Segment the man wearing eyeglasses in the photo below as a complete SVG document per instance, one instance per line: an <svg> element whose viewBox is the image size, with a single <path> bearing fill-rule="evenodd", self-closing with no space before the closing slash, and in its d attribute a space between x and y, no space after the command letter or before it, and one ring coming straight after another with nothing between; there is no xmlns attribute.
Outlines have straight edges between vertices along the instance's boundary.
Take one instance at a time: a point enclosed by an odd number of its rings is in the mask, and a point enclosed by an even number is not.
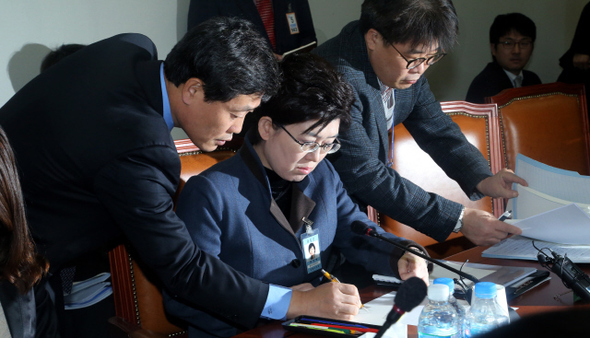
<svg viewBox="0 0 590 338"><path fill-rule="evenodd" d="M513 182L527 184L507 169L493 176L487 162L479 151L468 142L457 125L442 112L440 104L435 98L424 75L425 70L442 58L455 42L458 30L458 20L451 0L365 0L362 6L361 19L345 26L339 35L319 46L314 52L325 58L339 70L354 88L356 100L351 111L353 119L351 127L338 136L342 144L339 152L329 156L350 195L362 206L371 205L384 214L442 242L454 231L460 231L476 245L490 245L498 242L510 233L521 234L518 228L499 221L487 212L468 208L422 189L393 170L388 162L392 146L387 133L395 125L403 122L417 142L451 178L455 179L470 198L476 199L487 196L512 198L518 194L509 187Z"/></svg>
<svg viewBox="0 0 590 338"><path fill-rule="evenodd" d="M532 54L536 37L536 26L531 19L520 13L511 13L496 16L489 33L490 45L493 61L488 63L484 70L474 78L467 92L466 101L477 103L485 103L485 98L495 95L507 88L514 88L542 83L540 78L533 72L524 69Z"/></svg>

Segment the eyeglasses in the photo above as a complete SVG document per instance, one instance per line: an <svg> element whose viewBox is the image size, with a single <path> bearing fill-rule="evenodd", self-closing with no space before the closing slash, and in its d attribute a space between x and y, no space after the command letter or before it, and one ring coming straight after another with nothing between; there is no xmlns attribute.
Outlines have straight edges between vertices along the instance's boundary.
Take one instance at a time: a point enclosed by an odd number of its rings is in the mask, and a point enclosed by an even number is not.
<svg viewBox="0 0 590 338"><path fill-rule="evenodd" d="M528 49L532 47L533 43L531 40L526 40L515 42L517 41L510 40L506 40L508 41L499 41L497 44L502 46L503 48L508 50L512 50L516 44L518 44L520 49Z"/></svg>
<svg viewBox="0 0 590 338"><path fill-rule="evenodd" d="M424 63L429 66L432 65L437 62L441 59L447 54L445 53L439 53L427 58L418 58L409 60L392 44L390 44L407 63L406 68L409 70L413 69Z"/></svg>
<svg viewBox="0 0 590 338"><path fill-rule="evenodd" d="M302 151L307 153L314 152L319 148L321 148L321 152L325 154L331 154L337 152L340 148L341 145L336 138L334 143L328 143L321 145L315 142L301 142L299 141L281 125L279 125L295 142L299 144Z"/></svg>

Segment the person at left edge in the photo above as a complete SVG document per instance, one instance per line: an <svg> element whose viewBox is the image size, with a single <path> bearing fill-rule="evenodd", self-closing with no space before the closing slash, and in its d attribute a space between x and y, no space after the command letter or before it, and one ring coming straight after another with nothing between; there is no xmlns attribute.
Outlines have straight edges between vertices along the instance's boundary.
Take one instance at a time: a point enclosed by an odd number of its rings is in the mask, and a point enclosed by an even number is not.
<svg viewBox="0 0 590 338"><path fill-rule="evenodd" d="M36 337L36 322L44 322L50 318L44 318L45 313L36 314L36 306L41 304L36 303L33 292L33 287L47 271L49 266L47 261L37 253L27 225L23 198L13 152L4 131L0 128L0 337L25 338L31 338Z"/></svg>
<svg viewBox="0 0 590 338"><path fill-rule="evenodd" d="M273 318L275 311L267 284L248 277L200 250L191 239L185 225L173 211L173 196L179 181L180 163L170 131L174 126L181 127L201 150L211 151L222 145L241 129L244 116L277 90L278 82L278 66L270 49L248 21L229 18L217 18L203 23L187 33L174 47L164 62L158 60L155 46L149 38L139 34L121 34L89 45L56 64L27 84L0 109L0 122L12 143L21 177L30 228L40 253L46 256L51 264L49 281L52 287L59 287L55 280L61 267L87 253L116 243L124 236L166 288L175 296L208 309L213 313L242 327L251 327L260 316ZM51 337L50 332L38 332L38 336Z"/></svg>
<svg viewBox="0 0 590 338"><path fill-rule="evenodd" d="M342 295L345 305L340 311L348 314L348 320L358 313L361 304L355 287L350 284L333 283L319 284L331 252L337 247L348 259L374 273L395 276L404 280L416 276L428 283L428 273L425 261L386 242L352 233L351 224L358 221L374 225L350 198L332 165L324 159L328 152L335 152L340 147L337 138L340 126L350 124L350 108L353 101L352 89L330 64L318 56L309 53L287 55L280 64L283 77L280 92L253 112L258 121L247 133L245 143L236 155L189 179L179 198L176 211L185 222L192 238L202 249L248 275L261 280L298 289L312 287L321 292L351 288L355 291L354 297ZM170 313L189 322L189 337L230 337L239 332L235 327L164 295L166 309ZM400 238L377 227L378 232L392 240L425 253L424 249L414 242ZM305 305L304 314L311 315L317 306L312 301ZM315 252L314 259L309 258L309 247L306 241L313 241ZM332 306L323 302L324 307Z"/></svg>

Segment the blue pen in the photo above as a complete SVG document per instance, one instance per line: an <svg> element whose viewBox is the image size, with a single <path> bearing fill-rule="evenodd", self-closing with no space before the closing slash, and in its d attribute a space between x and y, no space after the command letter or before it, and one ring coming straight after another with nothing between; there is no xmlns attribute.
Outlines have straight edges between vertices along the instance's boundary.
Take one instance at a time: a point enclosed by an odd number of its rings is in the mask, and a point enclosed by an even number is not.
<svg viewBox="0 0 590 338"><path fill-rule="evenodd" d="M333 322L329 321L316 319L302 317L301 316L300 321L304 321L320 323L332 325L344 325L352 327L365 328L370 328L363 325L356 324L350 323Z"/></svg>

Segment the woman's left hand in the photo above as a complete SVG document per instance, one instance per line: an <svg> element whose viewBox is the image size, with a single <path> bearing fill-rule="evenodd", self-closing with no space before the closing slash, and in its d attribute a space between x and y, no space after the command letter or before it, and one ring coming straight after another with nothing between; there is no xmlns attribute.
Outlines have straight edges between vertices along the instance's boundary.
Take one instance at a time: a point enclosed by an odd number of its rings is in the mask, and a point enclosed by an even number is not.
<svg viewBox="0 0 590 338"><path fill-rule="evenodd" d="M423 259L407 251L398 261L398 268L399 274L402 280L406 280L412 277L417 277L423 280L427 286L429 283L429 275L427 267L427 262Z"/></svg>

